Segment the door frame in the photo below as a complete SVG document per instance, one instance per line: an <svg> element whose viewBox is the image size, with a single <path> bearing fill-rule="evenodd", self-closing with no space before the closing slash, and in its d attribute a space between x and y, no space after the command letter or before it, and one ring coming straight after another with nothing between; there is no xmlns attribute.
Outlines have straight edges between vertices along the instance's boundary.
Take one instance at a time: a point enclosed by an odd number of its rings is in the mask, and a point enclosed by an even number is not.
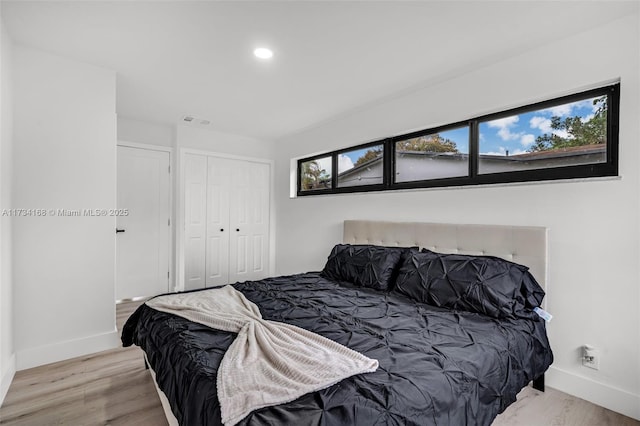
<svg viewBox="0 0 640 426"><path fill-rule="evenodd" d="M268 276L273 276L275 272L275 205L274 182L274 160L261 158L242 156L198 149L186 148L180 148L178 151L178 169L176 187L178 194L178 200L176 214L176 223L180 224L176 228L176 270L175 291L184 291L184 285L185 260L184 255L184 241L185 235L184 228L185 188L184 190L185 178L185 154L202 155L226 159L245 161L267 164L270 166L269 173L269 258Z"/></svg>
<svg viewBox="0 0 640 426"><path fill-rule="evenodd" d="M169 177L170 181L169 190L170 219L169 234L169 290L176 288L175 259L176 246L175 243L175 211L174 194L176 182L174 178L175 162L174 148L170 147L132 142L124 140L117 140L117 146L154 151L167 152L169 155L169 162L170 168ZM116 196L117 198L117 189Z"/></svg>

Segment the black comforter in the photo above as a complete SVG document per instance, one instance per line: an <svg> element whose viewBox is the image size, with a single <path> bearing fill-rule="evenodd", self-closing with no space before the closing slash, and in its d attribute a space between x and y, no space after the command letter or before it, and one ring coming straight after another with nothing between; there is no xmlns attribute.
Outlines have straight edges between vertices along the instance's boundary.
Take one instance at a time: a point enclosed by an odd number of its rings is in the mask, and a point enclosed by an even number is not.
<svg viewBox="0 0 640 426"><path fill-rule="evenodd" d="M317 272L237 284L233 286L259 306L264 319L286 322L315 332L379 361L380 367L376 372L354 376L324 390L306 395L290 403L254 411L239 424L248 425L487 425L514 400L520 389L533 379L543 374L553 360L543 320L497 319L474 313L441 309L398 295L327 280ZM168 398L181 425L220 425L220 412L216 390L216 373L225 351L235 338L235 334L216 330L142 305L125 324L122 339L125 346L137 344L146 352L150 365L157 374L157 382Z"/></svg>

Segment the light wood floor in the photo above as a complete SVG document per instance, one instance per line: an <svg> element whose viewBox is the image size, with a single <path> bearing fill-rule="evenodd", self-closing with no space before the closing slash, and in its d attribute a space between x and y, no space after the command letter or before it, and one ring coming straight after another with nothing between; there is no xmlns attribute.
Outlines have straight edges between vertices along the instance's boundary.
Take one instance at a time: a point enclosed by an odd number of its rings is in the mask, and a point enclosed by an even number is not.
<svg viewBox="0 0 640 426"><path fill-rule="evenodd" d="M17 372L0 410L0 424L5 425L35 426L56 425L84 426L103 425L120 425L163 426L167 424L162 407L149 373L144 367L143 354L139 347L119 348L69 360ZM121 303L117 307L117 324L119 331L128 317L141 302Z"/></svg>
<svg viewBox="0 0 640 426"><path fill-rule="evenodd" d="M160 401L149 373L144 367L142 352L138 347L115 349L23 371L17 373L0 410L0 424L27 426L66 425L78 426L109 425L162 426L167 425ZM548 387L545 393L536 391L529 387L524 389L518 396L518 400L496 419L492 426L608 426L640 426L639 422ZM118 330L140 302L130 302L117 305Z"/></svg>

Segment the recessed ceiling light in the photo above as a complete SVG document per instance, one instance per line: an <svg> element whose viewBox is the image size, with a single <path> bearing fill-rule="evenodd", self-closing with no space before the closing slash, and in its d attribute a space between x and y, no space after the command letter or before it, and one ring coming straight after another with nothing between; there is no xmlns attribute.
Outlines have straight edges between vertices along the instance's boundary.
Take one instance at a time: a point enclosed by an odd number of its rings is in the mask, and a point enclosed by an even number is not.
<svg viewBox="0 0 640 426"><path fill-rule="evenodd" d="M267 48L257 48L254 50L254 54L257 58L264 59L269 59L273 57L273 51Z"/></svg>

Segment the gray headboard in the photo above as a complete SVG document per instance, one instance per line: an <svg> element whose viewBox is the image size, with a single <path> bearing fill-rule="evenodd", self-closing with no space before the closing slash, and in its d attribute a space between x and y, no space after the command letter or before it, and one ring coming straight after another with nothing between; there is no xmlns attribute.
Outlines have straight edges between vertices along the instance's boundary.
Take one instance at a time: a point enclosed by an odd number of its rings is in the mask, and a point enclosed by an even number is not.
<svg viewBox="0 0 640 426"><path fill-rule="evenodd" d="M527 266L540 285L546 290L548 274L547 265L547 228L543 227L492 225L477 225L434 223L370 221L362 220L345 220L344 225L343 242L350 244L368 244L390 246L416 246L443 253L453 253L495 256Z"/></svg>

